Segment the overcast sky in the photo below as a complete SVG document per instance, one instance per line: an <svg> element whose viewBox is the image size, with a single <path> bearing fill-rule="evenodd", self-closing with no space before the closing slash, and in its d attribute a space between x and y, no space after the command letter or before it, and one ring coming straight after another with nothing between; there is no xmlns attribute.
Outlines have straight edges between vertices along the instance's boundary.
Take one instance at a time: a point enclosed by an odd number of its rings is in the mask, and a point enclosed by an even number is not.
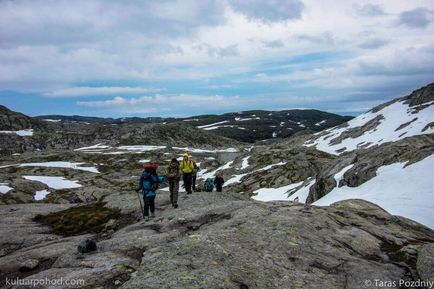
<svg viewBox="0 0 434 289"><path fill-rule="evenodd" d="M0 0L0 104L30 115L53 114L74 114L104 116L181 116L258 109L314 108L341 114L357 114L389 99L405 95L418 88L434 81L434 0L357 1L343 0L166 0L154 1L74 0Z"/></svg>

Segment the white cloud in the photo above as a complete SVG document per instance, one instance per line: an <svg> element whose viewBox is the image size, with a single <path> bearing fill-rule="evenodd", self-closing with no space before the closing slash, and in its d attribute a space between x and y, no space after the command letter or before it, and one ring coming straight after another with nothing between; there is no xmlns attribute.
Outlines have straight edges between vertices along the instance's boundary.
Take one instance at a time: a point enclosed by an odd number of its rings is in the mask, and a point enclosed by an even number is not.
<svg viewBox="0 0 434 289"><path fill-rule="evenodd" d="M177 95L166 95L144 96L136 98L126 98L118 96L113 98L113 99L101 101L80 101L76 103L81 106L92 107L114 107L125 106L150 105L154 105L159 106L164 105L190 107L199 107L205 104L220 105L217 103L223 103L229 99L229 97L219 96L220 95L210 96L191 95L183 94ZM237 99L234 96L233 99Z"/></svg>
<svg viewBox="0 0 434 289"><path fill-rule="evenodd" d="M282 97L271 100L286 105L292 104L291 100L284 102L284 95L303 94L309 89L317 90L338 89L342 94L351 95L354 90L386 91L403 84L412 87L433 78L434 52L432 13L432 0L374 0L367 2L340 0L267 1L169 0L157 1L49 0L0 1L0 91L10 90L40 93L47 97L81 97L102 96L96 101L85 100L77 103L82 107L93 108L135 107L144 104L163 102L157 97L143 98L135 96L157 92L147 87L169 87L168 91L174 94L164 96L166 106L176 108L170 101L188 102L187 95L203 95L203 99L194 98L191 102L205 104L215 100L207 88L213 88L213 93L249 95L250 100L225 97L215 105L228 109L239 105L250 108L250 104L261 105L262 98L279 92ZM137 87L123 86L119 83L134 83ZM101 87L88 87L97 82ZM234 102L232 106L224 102Z"/></svg>
<svg viewBox="0 0 434 289"><path fill-rule="evenodd" d="M60 89L49 92L43 93L44 96L51 97L73 97L94 96L108 95L119 94L137 94L144 93L152 91L157 91L159 90L140 87L109 87L103 86L105 87L73 87Z"/></svg>

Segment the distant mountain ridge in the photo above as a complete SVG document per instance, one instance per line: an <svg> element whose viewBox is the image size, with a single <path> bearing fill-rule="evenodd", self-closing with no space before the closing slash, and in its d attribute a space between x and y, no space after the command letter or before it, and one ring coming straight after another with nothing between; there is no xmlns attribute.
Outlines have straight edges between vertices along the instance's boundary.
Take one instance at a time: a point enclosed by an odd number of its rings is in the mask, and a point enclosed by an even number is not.
<svg viewBox="0 0 434 289"><path fill-rule="evenodd" d="M111 124L130 123L175 123L180 122L209 131L215 134L237 140L237 141L253 143L254 141L276 138L284 138L289 137L300 131L309 130L315 132L338 125L353 118L349 116L342 116L335 114L317 110L306 110L295 109L279 111L253 110L247 111L227 113L219 115L201 115L184 118L162 117L150 117L142 118L138 117L116 118L106 118L79 116L46 115L35 117L38 119L50 122L71 123L81 123L85 124L96 123L107 123Z"/></svg>

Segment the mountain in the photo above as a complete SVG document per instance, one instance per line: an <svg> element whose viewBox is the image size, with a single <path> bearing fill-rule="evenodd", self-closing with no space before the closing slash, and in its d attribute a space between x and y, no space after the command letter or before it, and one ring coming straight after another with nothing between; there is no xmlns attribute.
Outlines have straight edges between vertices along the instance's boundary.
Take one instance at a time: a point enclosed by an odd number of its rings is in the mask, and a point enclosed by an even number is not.
<svg viewBox="0 0 434 289"><path fill-rule="evenodd" d="M276 138L284 138L289 137L300 131L309 130L314 132L323 130L340 124L351 119L352 117L338 115L316 110L296 110L272 111L257 110L232 113L228 113L221 115L217 115L197 116L181 120L189 123L204 130L207 130L219 135L238 140L243 142L254 143L255 141Z"/></svg>
<svg viewBox="0 0 434 289"><path fill-rule="evenodd" d="M322 131L312 136L305 135L276 143L264 145L256 145L251 152L239 156L232 164L232 169L226 170L225 175L230 181L226 183L233 190L239 191L252 195L259 200L293 200L297 198L300 202L321 206L345 199L358 198L374 202L392 213L408 217L434 228L432 180L430 175L434 165L434 83L413 92L408 96L399 98L374 108L368 112L342 125Z"/></svg>
<svg viewBox="0 0 434 289"><path fill-rule="evenodd" d="M388 102L350 121L313 134L306 130L286 138L277 138L248 144L214 134L204 128L243 122L234 115L228 116L227 123L217 124L215 119L153 123L133 122L110 123L94 122L67 123L36 120L7 110L8 119L21 118L22 125L12 126L9 120L1 133L0 146L4 154L0 155L0 288L21 288L10 284L7 280L58 280L81 282L75 286L51 285L52 288L345 288L384 287L382 282L390 282L392 288L420 288L421 281L432 282L434 275L434 234L433 201L434 135L433 131L434 83L405 96ZM163 174L172 157L180 160L185 151L201 166L196 186L202 190L204 181L221 174L226 181L222 192L196 192L187 196L181 180L177 210L171 206L168 185L163 183L158 190L156 200L156 217L147 222L142 219L142 204L136 191L144 164L157 163L159 174ZM250 112L242 118L265 116Z"/></svg>
<svg viewBox="0 0 434 289"><path fill-rule="evenodd" d="M155 145L160 145L216 147L237 145L238 141L215 135L180 122L166 123L148 123L132 121L115 123L108 122L89 122L81 121L64 123L51 120L42 120L29 117L2 107L1 113L0 124L4 130L0 131L0 155L7 155L29 151L46 150L69 150L98 143L102 143L113 146L142 144Z"/></svg>
<svg viewBox="0 0 434 289"><path fill-rule="evenodd" d="M91 124L92 123L108 123L112 124L129 123L184 123L213 133L222 136L244 142L253 143L259 140L264 140L274 138L284 138L289 137L298 132L308 130L316 132L331 127L336 126L353 118L348 116L343 116L316 110L295 110L274 111L256 110L222 114L223 115L202 115L185 118L162 118L158 117L138 118L103 118L76 116L70 116L52 115L38 116L37 119L50 122Z"/></svg>
<svg viewBox="0 0 434 289"><path fill-rule="evenodd" d="M39 121L23 114L9 110L7 107L0 105L0 131L17 131L26 129L30 129L41 124Z"/></svg>

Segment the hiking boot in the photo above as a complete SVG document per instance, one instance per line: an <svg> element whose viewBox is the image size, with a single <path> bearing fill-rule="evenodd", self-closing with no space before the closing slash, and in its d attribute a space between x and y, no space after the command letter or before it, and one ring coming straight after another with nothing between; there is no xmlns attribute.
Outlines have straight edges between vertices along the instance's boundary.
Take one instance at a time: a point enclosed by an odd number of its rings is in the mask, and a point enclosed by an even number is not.
<svg viewBox="0 0 434 289"><path fill-rule="evenodd" d="M152 211L150 216L151 218L155 218L155 213L152 213Z"/></svg>
<svg viewBox="0 0 434 289"><path fill-rule="evenodd" d="M150 217L148 216L147 216L144 218L146 222L150 221Z"/></svg>
<svg viewBox="0 0 434 289"><path fill-rule="evenodd" d="M174 204L173 207L174 208L176 208L174 209L178 208L178 204Z"/></svg>

